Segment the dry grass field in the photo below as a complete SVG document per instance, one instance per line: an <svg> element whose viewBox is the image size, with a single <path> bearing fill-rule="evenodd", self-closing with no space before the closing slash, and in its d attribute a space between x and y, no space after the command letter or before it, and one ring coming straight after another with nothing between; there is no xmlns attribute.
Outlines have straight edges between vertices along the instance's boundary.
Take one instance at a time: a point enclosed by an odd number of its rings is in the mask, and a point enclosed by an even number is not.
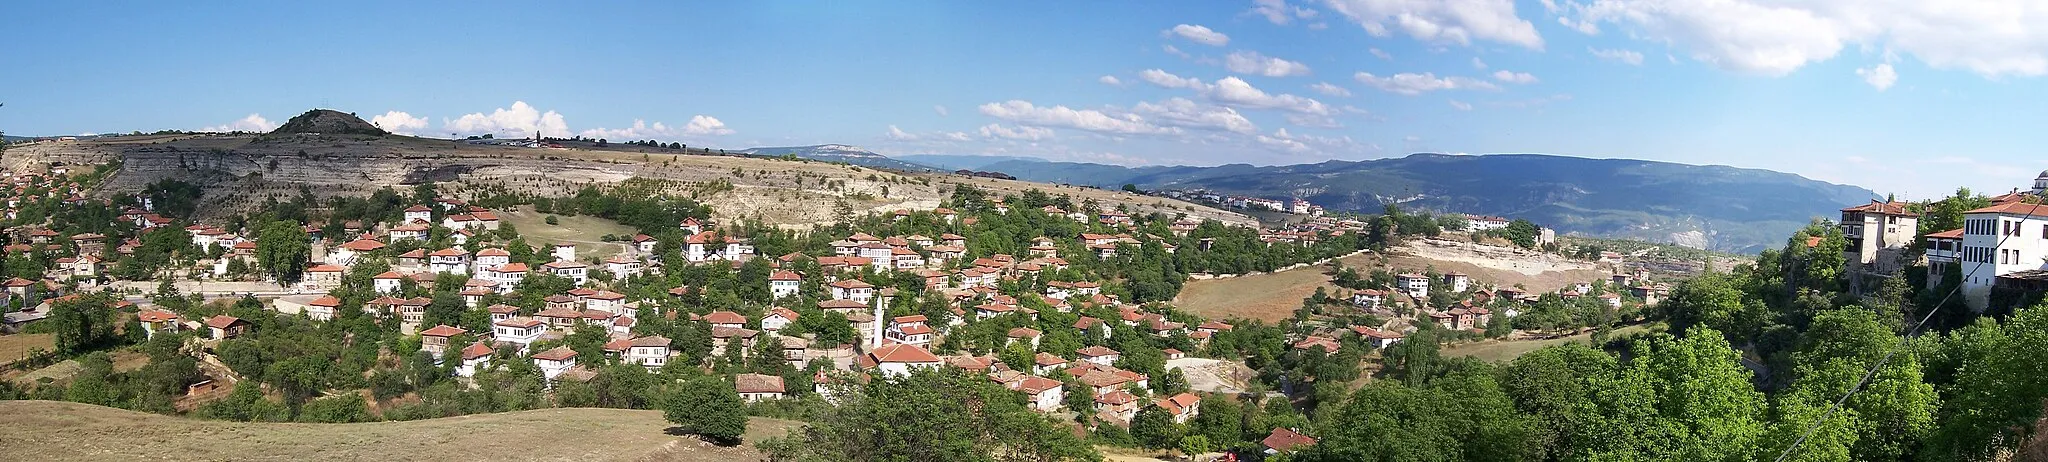
<svg viewBox="0 0 2048 462"><path fill-rule="evenodd" d="M744 445L727 448L708 445L693 437L666 434L669 425L658 411L573 408L477 415L419 421L346 424L263 423L220 422L156 415L75 403L39 401L0 401L0 428L10 429L6 438L0 438L0 455L50 461L182 460L432 460L479 461L518 460L616 460L697 462L759 460L762 456L750 446L754 441L784 434L795 422L761 418L752 418Z"/></svg>
<svg viewBox="0 0 2048 462"><path fill-rule="evenodd" d="M585 215L571 216L557 216L557 225L548 225L545 220L550 214L537 213L529 206L522 206L515 210L499 213L501 219L514 226L530 245L547 246L562 242L574 243L579 257L608 257L625 251L622 244L602 242L599 238L607 234L629 237L637 233L635 229L608 219ZM546 247L541 247L543 251L552 251Z"/></svg>
<svg viewBox="0 0 2048 462"><path fill-rule="evenodd" d="M1375 268L1403 271L1420 271L1431 268L1441 272L1460 272L1470 275L1475 282L1507 287L1519 285L1533 291L1554 291L1575 282L1605 279L1611 272L1589 263L1566 260L1553 255L1443 240L1423 240L1392 248L1383 260L1380 254L1364 253L1339 259L1345 266L1365 270ZM1221 319L1236 317L1272 322L1289 317L1317 287L1327 287L1332 296L1340 295L1324 265L1316 265L1272 273L1188 282L1174 303L1181 308L1206 317Z"/></svg>
<svg viewBox="0 0 2048 462"><path fill-rule="evenodd" d="M1174 303L1183 310L1214 319L1244 318L1261 320L1270 323L1290 317L1304 299L1312 295L1318 286L1335 290L1326 266L1316 265L1272 273L1216 279L1188 281ZM1365 265L1376 258L1370 254L1360 254L1340 259L1347 266L1356 267Z"/></svg>
<svg viewBox="0 0 2048 462"><path fill-rule="evenodd" d="M0 335L0 366L8 365L25 358L31 350L39 349L47 351L54 349L54 334L22 334Z"/></svg>
<svg viewBox="0 0 2048 462"><path fill-rule="evenodd" d="M1490 362L1512 361L1522 355L1545 347L1570 343L1590 344L1592 332L1588 331L1579 334L1551 339L1507 340L1489 340L1453 345L1442 349L1442 355L1448 357L1459 357L1468 356ZM1612 335L1618 336L1648 330L1648 325L1632 325L1613 330Z"/></svg>

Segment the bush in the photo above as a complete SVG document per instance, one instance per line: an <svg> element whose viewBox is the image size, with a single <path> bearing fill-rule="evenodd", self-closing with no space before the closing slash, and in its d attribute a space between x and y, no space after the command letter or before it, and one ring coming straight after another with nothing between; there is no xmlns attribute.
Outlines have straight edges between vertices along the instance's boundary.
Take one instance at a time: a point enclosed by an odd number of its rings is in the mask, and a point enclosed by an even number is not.
<svg viewBox="0 0 2048 462"><path fill-rule="evenodd" d="M555 215L550 215L545 218L544 222L549 225L558 225L558 219Z"/></svg>
<svg viewBox="0 0 2048 462"><path fill-rule="evenodd" d="M743 404L734 386L721 379L706 377L692 380L679 387L665 400L665 418L678 426L681 431L698 435L716 444L729 446L738 444L746 429L747 421Z"/></svg>

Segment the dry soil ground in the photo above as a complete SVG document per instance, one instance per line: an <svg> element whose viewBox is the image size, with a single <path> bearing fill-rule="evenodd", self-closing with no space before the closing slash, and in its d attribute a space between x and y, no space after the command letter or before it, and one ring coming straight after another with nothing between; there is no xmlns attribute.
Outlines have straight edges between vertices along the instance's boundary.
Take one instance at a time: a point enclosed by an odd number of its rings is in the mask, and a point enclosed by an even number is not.
<svg viewBox="0 0 2048 462"><path fill-rule="evenodd" d="M1390 249L1386 265L1380 265L1380 254L1364 253L1339 259L1345 266L1356 268L1386 267L1391 270L1416 271L1432 268L1440 272L1461 272L1470 275L1474 281L1502 286L1520 285L1533 291L1554 291L1574 282L1604 279L1610 274L1590 263L1569 260L1553 255L1443 240L1423 240ZM1289 317L1317 287L1328 287L1335 295L1326 266L1316 265L1272 273L1188 282L1175 302L1177 306L1203 316L1218 319L1241 317L1272 322Z"/></svg>
<svg viewBox="0 0 2048 462"><path fill-rule="evenodd" d="M346 424L256 423L209 421L156 415L74 403L38 401L0 401L0 428L9 428L7 438L0 438L0 454L31 456L37 460L68 461L163 460L565 460L728 461L761 459L750 444L763 438L779 436L797 423L763 418L751 419L745 445L729 448L710 446L693 437L666 434L669 425L658 411L574 408L477 415L417 421Z"/></svg>
<svg viewBox="0 0 2048 462"><path fill-rule="evenodd" d="M41 349L47 351L54 348L54 334L16 334L0 336L0 367L25 358L32 349Z"/></svg>

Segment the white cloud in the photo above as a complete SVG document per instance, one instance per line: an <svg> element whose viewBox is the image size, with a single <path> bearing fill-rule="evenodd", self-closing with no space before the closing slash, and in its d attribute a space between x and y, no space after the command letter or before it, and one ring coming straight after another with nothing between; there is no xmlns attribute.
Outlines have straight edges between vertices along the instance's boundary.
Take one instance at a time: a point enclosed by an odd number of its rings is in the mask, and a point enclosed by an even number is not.
<svg viewBox="0 0 2048 462"><path fill-rule="evenodd" d="M1631 35L1689 51L1689 57L1730 70L1768 75L1784 75L1813 62L1830 59L1851 44L1914 56L1931 67L1942 69L1965 69L1986 76L2022 75L2029 76L2048 75L2048 27L2048 4L2033 0L1924 1L1808 0L1798 2L1755 0L1594 0L1569 4L1582 21L1615 23L1629 29Z"/></svg>
<svg viewBox="0 0 2048 462"><path fill-rule="evenodd" d="M1588 47L1589 53L1596 57L1607 60L1615 61L1638 66L1642 64L1644 58L1643 54L1635 51L1623 49L1600 49Z"/></svg>
<svg viewBox="0 0 2048 462"><path fill-rule="evenodd" d="M488 115L481 113L470 113L451 121L444 121L443 130L462 135L492 134L497 136L520 137L529 136L538 131L544 136L553 137L566 137L570 135L570 131L562 115L553 111L542 112L522 101L515 101L510 108L498 108Z"/></svg>
<svg viewBox="0 0 2048 462"><path fill-rule="evenodd" d="M1455 100L1449 100L1449 105L1454 108L1461 111L1470 111L1473 107L1471 104Z"/></svg>
<svg viewBox="0 0 2048 462"><path fill-rule="evenodd" d="M1362 27L1374 37L1387 37L1397 28L1409 36L1421 41L1469 45L1475 40L1486 40L1540 50L1545 46L1533 24L1516 16L1514 0L1326 0L1326 5Z"/></svg>
<svg viewBox="0 0 2048 462"><path fill-rule="evenodd" d="M1432 91L1462 89L1485 90L1498 90L1499 86L1483 80L1458 76L1448 76L1440 78L1429 72L1419 74L1413 73L1399 73L1387 78L1364 72L1359 72L1353 76L1357 81L1391 93L1413 96Z"/></svg>
<svg viewBox="0 0 2048 462"><path fill-rule="evenodd" d="M1478 57L1474 57L1471 62L1473 67L1476 69L1483 70L1488 68L1488 65Z"/></svg>
<svg viewBox="0 0 2048 462"><path fill-rule="evenodd" d="M1157 86L1177 89L1184 88L1201 90L1206 89L1206 85L1196 78L1184 78L1159 69L1148 69L1139 73L1140 79Z"/></svg>
<svg viewBox="0 0 2048 462"><path fill-rule="evenodd" d="M1893 66L1888 63L1883 63L1871 68L1860 68L1855 71L1857 75L1863 77L1864 81L1881 92L1886 90L1895 84L1898 78Z"/></svg>
<svg viewBox="0 0 2048 462"><path fill-rule="evenodd" d="M1372 148L1370 146L1362 145L1348 137L1325 137L1306 134L1291 133L1285 128L1280 128L1270 135L1260 134L1253 138L1255 142L1273 150L1296 154L1320 153L1357 152Z"/></svg>
<svg viewBox="0 0 2048 462"><path fill-rule="evenodd" d="M1098 78L1099 82L1107 85L1116 86L1122 86L1123 82L1118 78L1112 75L1104 75Z"/></svg>
<svg viewBox="0 0 2048 462"><path fill-rule="evenodd" d="M205 132L268 132L276 129L278 125L257 114L253 113L245 117L222 125L208 126L199 130Z"/></svg>
<svg viewBox="0 0 2048 462"><path fill-rule="evenodd" d="M1295 19L1309 19L1315 17L1320 13L1316 10L1299 6L1289 6L1285 0L1254 0L1254 7L1246 13L1262 16L1271 23L1277 25L1288 25Z"/></svg>
<svg viewBox="0 0 2048 462"><path fill-rule="evenodd" d="M587 138L626 140L640 140L645 139L672 140L681 138L726 135L735 133L714 117L696 114L688 123L681 127L671 126L661 122L648 123L644 120L636 119L632 125L625 128L593 128L580 131L578 135Z"/></svg>
<svg viewBox="0 0 2048 462"><path fill-rule="evenodd" d="M1301 76L1310 74L1310 68L1302 63L1274 57L1265 56L1257 52L1246 50L1232 53L1225 58L1224 67L1233 72L1247 74L1254 74L1269 77Z"/></svg>
<svg viewBox="0 0 2048 462"><path fill-rule="evenodd" d="M1184 59L1191 58L1191 54L1181 50L1174 46L1169 44L1165 45L1162 45L1162 50L1167 53Z"/></svg>
<svg viewBox="0 0 2048 462"><path fill-rule="evenodd" d="M999 119L1025 125L1045 127L1062 127L1109 134L1145 134L1176 133L1177 129L1170 127L1160 127L1135 114L1111 115L1099 110L1087 109L1073 109L1063 106L1039 107L1028 101L1020 100L1010 100L999 103L987 103L977 107L982 114Z"/></svg>
<svg viewBox="0 0 2048 462"><path fill-rule="evenodd" d="M897 141L915 141L924 140L945 142L950 141L968 141L973 138L964 132L939 132L921 135L909 133L892 124L884 135L886 139Z"/></svg>
<svg viewBox="0 0 2048 462"><path fill-rule="evenodd" d="M1409 135L1404 137L1404 141L1412 143L1424 140L1420 137L1415 135Z"/></svg>
<svg viewBox="0 0 2048 462"><path fill-rule="evenodd" d="M947 116L950 114L950 110L946 106L940 105L934 105L933 108L934 112L940 116Z"/></svg>
<svg viewBox="0 0 2048 462"><path fill-rule="evenodd" d="M1339 97L1348 97L1352 96L1351 91L1346 88L1326 82L1320 82L1310 85L1311 89L1326 96Z"/></svg>
<svg viewBox="0 0 2048 462"><path fill-rule="evenodd" d="M1368 51L1371 54L1384 60L1392 60L1393 58L1390 53L1387 52L1378 48L1369 48Z"/></svg>
<svg viewBox="0 0 2048 462"><path fill-rule="evenodd" d="M1234 76L1225 78L1214 83L1206 94L1211 100L1227 105L1259 109L1277 109L1304 114L1327 115L1332 112L1327 106L1316 100L1289 94L1269 94Z"/></svg>
<svg viewBox="0 0 2048 462"><path fill-rule="evenodd" d="M1132 109L1137 113L1165 125L1197 129L1216 130L1248 134L1257 132L1257 126L1235 110L1227 107L1200 104L1184 98L1175 97L1158 103L1140 102Z"/></svg>
<svg viewBox="0 0 2048 462"><path fill-rule="evenodd" d="M1294 125L1305 127L1331 129L1342 128L1344 125L1333 117L1316 115L1300 114L1288 114L1285 117L1288 122Z"/></svg>
<svg viewBox="0 0 2048 462"><path fill-rule="evenodd" d="M417 135L431 124L428 118L422 117L416 117L406 112L394 110L371 118L370 123L389 132L404 135Z"/></svg>
<svg viewBox="0 0 2048 462"><path fill-rule="evenodd" d="M1231 39L1225 34L1214 31L1204 26L1198 25L1180 24L1165 32L1198 43L1213 46L1226 46Z"/></svg>
<svg viewBox="0 0 2048 462"><path fill-rule="evenodd" d="M736 132L730 129L721 121L714 117L702 115L694 115L682 131L686 135L699 136L708 135L728 135Z"/></svg>
<svg viewBox="0 0 2048 462"><path fill-rule="evenodd" d="M1528 73L1513 72L1506 70L1498 70L1491 75L1494 79L1502 82L1516 84L1528 84L1537 82L1538 78Z"/></svg>
<svg viewBox="0 0 2048 462"><path fill-rule="evenodd" d="M1578 21L1568 17L1559 17L1558 21L1560 25L1574 30L1586 35L1598 35L1600 32L1598 25L1592 21Z"/></svg>
<svg viewBox="0 0 2048 462"><path fill-rule="evenodd" d="M979 128L979 133L984 137L1016 140L1035 141L1054 138L1054 131L1048 128L1024 126L1007 127L999 124L990 124Z"/></svg>

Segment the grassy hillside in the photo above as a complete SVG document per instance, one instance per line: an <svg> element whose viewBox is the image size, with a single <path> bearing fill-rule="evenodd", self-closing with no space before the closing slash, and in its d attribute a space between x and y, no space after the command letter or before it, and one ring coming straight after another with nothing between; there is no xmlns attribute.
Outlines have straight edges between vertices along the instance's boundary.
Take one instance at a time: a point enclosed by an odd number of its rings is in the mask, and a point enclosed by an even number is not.
<svg viewBox="0 0 2048 462"><path fill-rule="evenodd" d="M573 408L477 415L419 421L346 424L252 423L209 421L157 415L75 403L39 401L0 401L0 428L9 428L7 437L0 439L0 453L48 461L168 460L588 460L713 461L756 460L760 456L750 445L763 438L779 436L796 423L772 419L753 418L743 446L726 448L705 445L692 437L665 434L670 426L657 411Z"/></svg>

